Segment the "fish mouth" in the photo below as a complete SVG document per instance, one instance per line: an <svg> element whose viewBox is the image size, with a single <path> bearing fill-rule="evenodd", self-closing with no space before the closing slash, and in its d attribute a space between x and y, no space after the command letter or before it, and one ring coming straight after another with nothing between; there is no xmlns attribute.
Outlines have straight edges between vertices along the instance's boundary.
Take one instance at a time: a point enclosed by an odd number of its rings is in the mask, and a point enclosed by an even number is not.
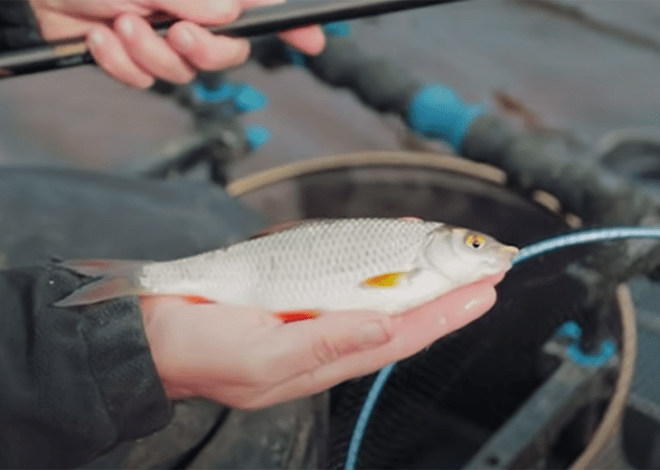
<svg viewBox="0 0 660 470"><path fill-rule="evenodd" d="M504 245L499 248L499 251L505 254L511 258L509 259L513 259L520 251L520 249L514 246L506 245Z"/></svg>

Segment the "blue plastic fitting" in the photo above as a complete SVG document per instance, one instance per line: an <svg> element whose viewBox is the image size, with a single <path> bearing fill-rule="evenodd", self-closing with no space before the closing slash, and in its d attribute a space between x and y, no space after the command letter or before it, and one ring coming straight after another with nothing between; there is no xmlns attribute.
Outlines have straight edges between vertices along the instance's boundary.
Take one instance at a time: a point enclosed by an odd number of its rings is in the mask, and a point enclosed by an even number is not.
<svg viewBox="0 0 660 470"><path fill-rule="evenodd" d="M555 334L561 337L565 337L573 340L566 348L567 357L574 363L583 367L600 367L606 364L616 352L616 346L612 340L604 340L601 344L599 352L593 355L585 353L579 346L579 340L581 339L583 331L581 327L574 321L567 321L556 330Z"/></svg>
<svg viewBox="0 0 660 470"><path fill-rule="evenodd" d="M578 340L582 337L582 328L574 321L566 321L556 330L555 334L558 336Z"/></svg>
<svg viewBox="0 0 660 470"><path fill-rule="evenodd" d="M263 92L248 84L243 84L236 89L233 99L233 103L237 111L244 113L255 112L264 109L268 104L267 96Z"/></svg>
<svg viewBox="0 0 660 470"><path fill-rule="evenodd" d="M333 36L342 37L350 36L351 32L350 25L346 22L342 21L334 22L324 24L322 28L328 34Z"/></svg>
<svg viewBox="0 0 660 470"><path fill-rule="evenodd" d="M583 367L600 367L605 365L609 361L616 351L616 347L613 341L609 340L604 340L601 344L600 350L597 354L591 355L584 353L580 348L578 344L574 343L567 346L566 351L568 358L577 364Z"/></svg>
<svg viewBox="0 0 660 470"><path fill-rule="evenodd" d="M245 127L244 133L246 142L250 150L256 150L263 146L271 137L270 132L265 127L257 125L251 125Z"/></svg>
<svg viewBox="0 0 660 470"><path fill-rule="evenodd" d="M209 89L201 83L197 82L191 84L191 91L194 98L201 102L208 103L218 103L226 101L232 98L236 91L236 85L228 81L224 81L218 88L213 89Z"/></svg>
<svg viewBox="0 0 660 470"><path fill-rule="evenodd" d="M454 91L440 84L426 84L418 90L409 104L407 112L407 123L410 128L427 137L442 139L448 143L455 149L459 150L470 124L485 110L483 105L469 105L460 100Z"/></svg>

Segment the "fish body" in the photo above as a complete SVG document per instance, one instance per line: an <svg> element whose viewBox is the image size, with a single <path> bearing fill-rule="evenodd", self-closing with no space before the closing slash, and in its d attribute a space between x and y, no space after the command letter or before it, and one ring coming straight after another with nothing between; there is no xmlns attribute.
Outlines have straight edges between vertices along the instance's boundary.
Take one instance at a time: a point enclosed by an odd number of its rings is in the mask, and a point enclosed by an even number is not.
<svg viewBox="0 0 660 470"><path fill-rule="evenodd" d="M460 286L509 269L517 249L502 244L486 235L437 222L429 222L416 219L375 219L335 219L307 221L211 252L167 262L133 262L85 260L64 263L67 267L85 274L105 276L101 280L84 287L58 303L61 307L79 305L128 294L145 295L169 294L190 296L230 305L261 307L273 311L300 311L368 309L392 314L422 303Z"/></svg>

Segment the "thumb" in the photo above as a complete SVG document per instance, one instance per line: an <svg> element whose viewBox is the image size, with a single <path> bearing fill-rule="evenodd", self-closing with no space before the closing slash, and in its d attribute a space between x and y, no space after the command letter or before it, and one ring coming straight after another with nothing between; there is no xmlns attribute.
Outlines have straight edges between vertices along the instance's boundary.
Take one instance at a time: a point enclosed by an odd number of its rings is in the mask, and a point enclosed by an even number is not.
<svg viewBox="0 0 660 470"><path fill-rule="evenodd" d="M188 0L184 1L178 0L150 0L149 5L153 11L163 11L179 19L186 20L199 24L212 25L229 23L237 19L241 12L241 6L239 2L235 0Z"/></svg>

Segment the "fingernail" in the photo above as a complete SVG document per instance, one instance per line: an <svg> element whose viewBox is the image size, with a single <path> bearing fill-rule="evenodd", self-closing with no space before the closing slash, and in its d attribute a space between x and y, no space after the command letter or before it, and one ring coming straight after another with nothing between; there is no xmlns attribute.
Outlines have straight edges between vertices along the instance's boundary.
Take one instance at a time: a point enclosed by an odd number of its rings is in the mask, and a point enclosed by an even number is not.
<svg viewBox="0 0 660 470"><path fill-rule="evenodd" d="M442 316L438 318L438 324L442 326L445 326L447 324L447 320L446 317Z"/></svg>
<svg viewBox="0 0 660 470"><path fill-rule="evenodd" d="M359 331L361 340L363 344L381 344L387 342L391 337L380 322L371 322L362 326Z"/></svg>
<svg viewBox="0 0 660 470"><path fill-rule="evenodd" d="M102 34L99 30L95 31L90 35L90 39L92 46L99 46L104 43L104 39L103 32Z"/></svg>
<svg viewBox="0 0 660 470"><path fill-rule="evenodd" d="M467 301L464 307L465 311L469 311L477 309L477 307L481 307L486 301L487 300L482 297L477 297L479 298L474 298Z"/></svg>
<svg viewBox="0 0 660 470"><path fill-rule="evenodd" d="M118 28L120 32L123 36L129 37L133 34L134 28L133 21L129 18L125 17L120 20L118 24Z"/></svg>
<svg viewBox="0 0 660 470"><path fill-rule="evenodd" d="M194 41L194 37L190 30L185 27L181 27L175 39L175 40L179 48L186 50L193 46Z"/></svg>
<svg viewBox="0 0 660 470"><path fill-rule="evenodd" d="M234 0L208 0L208 7L211 13L215 15L219 15L228 13L233 10L234 6Z"/></svg>
<svg viewBox="0 0 660 470"><path fill-rule="evenodd" d="M242 38L232 38L231 40L234 44L233 52L235 57L241 61L245 61L249 56L250 50L251 48L249 40Z"/></svg>

